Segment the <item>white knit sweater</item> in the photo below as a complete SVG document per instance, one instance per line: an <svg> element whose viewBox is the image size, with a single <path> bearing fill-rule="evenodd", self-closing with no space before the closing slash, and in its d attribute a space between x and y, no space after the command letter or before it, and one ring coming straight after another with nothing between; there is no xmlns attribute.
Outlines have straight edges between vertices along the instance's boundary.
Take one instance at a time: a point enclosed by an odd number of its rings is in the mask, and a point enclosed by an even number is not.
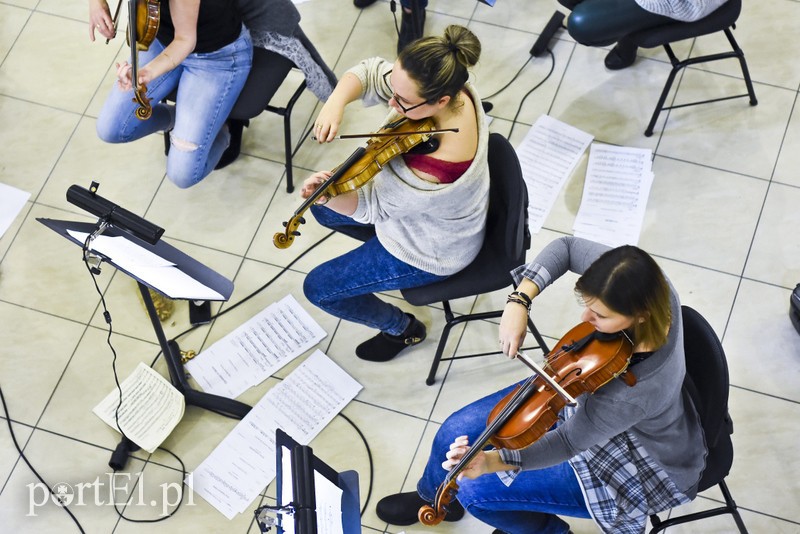
<svg viewBox="0 0 800 534"><path fill-rule="evenodd" d="M636 0L637 4L647 11L681 21L689 22L698 20L706 16L724 4L728 0Z"/></svg>
<svg viewBox="0 0 800 534"><path fill-rule="evenodd" d="M488 162L487 158L489 133L479 96L468 83L467 89L475 105L478 123L478 149L472 163L462 176L450 184L433 183L417 177L407 166L402 157L393 158L384 169L358 190L358 205L352 216L355 221L375 225L377 237L390 254L412 266L437 275L451 275L466 267L477 255L483 243L488 206L489 186ZM362 98L366 105L389 101L391 94L383 82L383 73L391 69L393 64L379 58L370 58L349 70L361 80L363 89ZM399 118L393 110L386 122Z"/></svg>

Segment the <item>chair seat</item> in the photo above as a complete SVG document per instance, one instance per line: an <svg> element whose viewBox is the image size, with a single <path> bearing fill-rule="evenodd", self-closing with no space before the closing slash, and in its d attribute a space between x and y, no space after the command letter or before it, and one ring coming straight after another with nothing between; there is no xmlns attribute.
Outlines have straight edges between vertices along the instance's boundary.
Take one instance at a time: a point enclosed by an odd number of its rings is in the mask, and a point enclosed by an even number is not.
<svg viewBox="0 0 800 534"><path fill-rule="evenodd" d="M741 11L741 0L729 0L716 10L702 19L692 22L686 22L680 21L635 32L629 36L631 42L642 48L653 48L667 44L721 31L734 25Z"/></svg>

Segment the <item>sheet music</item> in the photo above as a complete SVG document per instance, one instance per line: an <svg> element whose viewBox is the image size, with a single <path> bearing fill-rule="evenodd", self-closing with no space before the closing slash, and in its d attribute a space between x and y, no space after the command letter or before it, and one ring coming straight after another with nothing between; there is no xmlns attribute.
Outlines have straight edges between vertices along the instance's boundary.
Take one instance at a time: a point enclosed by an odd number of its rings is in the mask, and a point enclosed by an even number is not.
<svg viewBox="0 0 800 534"><path fill-rule="evenodd" d="M123 236L112 236L100 235L91 242L90 249L110 259L115 265L172 299L205 300L221 301L226 300L221 294L196 280L182 271L174 264L135 243ZM88 233L68 230L69 235L83 244L86 240Z"/></svg>
<svg viewBox="0 0 800 534"><path fill-rule="evenodd" d="M0 239L3 236L25 205L31 193L0 183Z"/></svg>
<svg viewBox="0 0 800 534"><path fill-rule="evenodd" d="M581 205L573 227L574 235L606 244L613 247L629 244L634 245L638 243L646 208L647 201L654 176L652 172L652 150L646 149L614 146L594 143L591 148Z"/></svg>
<svg viewBox="0 0 800 534"><path fill-rule="evenodd" d="M288 295L280 301L271 305L188 362L186 368L204 391L234 399L250 387L260 383L282 367L321 341L327 334L301 306L292 295Z"/></svg>
<svg viewBox="0 0 800 534"><path fill-rule="evenodd" d="M529 205L529 226L531 233L538 233L542 226L564 184L577 165L582 155L593 139L592 135L543 114L530 129L520 145L516 150L528 189Z"/></svg>
<svg viewBox="0 0 800 534"><path fill-rule="evenodd" d="M187 478L186 482L193 490L230 519L246 510L264 487L272 481L276 473L275 460L276 456L275 431L280 427L302 445L307 445L361 390L362 386L318 349L283 381L272 388L222 442Z"/></svg>
<svg viewBox="0 0 800 534"><path fill-rule="evenodd" d="M119 411L119 426L129 439L151 454L169 435L182 418L185 407L185 400L183 394L157 372L141 361L134 372L120 384L122 391L122 404ZM116 409L119 404L119 392L115 387L92 411L107 424L117 431Z"/></svg>
<svg viewBox="0 0 800 534"><path fill-rule="evenodd" d="M315 470L314 475L317 528L317 534L343 534L342 505L343 490L322 474ZM278 489L282 498L278 501L285 505L293 500L293 488L291 460L291 450L282 446L281 465L283 475L282 480L282 487ZM295 534L294 516L290 514L281 514L281 524L284 534Z"/></svg>

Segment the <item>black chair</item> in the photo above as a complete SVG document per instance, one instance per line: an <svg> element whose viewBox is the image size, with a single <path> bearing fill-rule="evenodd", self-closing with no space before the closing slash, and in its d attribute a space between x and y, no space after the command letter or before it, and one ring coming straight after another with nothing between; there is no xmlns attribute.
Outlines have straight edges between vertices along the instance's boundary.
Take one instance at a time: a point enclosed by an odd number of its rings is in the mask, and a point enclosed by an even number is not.
<svg viewBox="0 0 800 534"><path fill-rule="evenodd" d="M657 120L662 111L749 96L750 105L757 105L757 101L743 52L734 38L732 31L741 11L741 0L729 0L706 17L694 22L676 22L636 32L627 37L631 42L641 48L652 48L663 46L672 64L672 68L653 114L645 132L645 136L651 136ZM663 106L677 74L686 66L720 60L729 58L738 58L747 90L747 94L742 94L670 106ZM670 45L671 43L717 32L724 31L732 50L728 52L707 55L678 60Z"/></svg>
<svg viewBox="0 0 800 534"><path fill-rule="evenodd" d="M683 305L682 311L687 374L684 385L692 399L700 417L708 450L706 465L699 482L698 493L718 485L724 498L724 506L662 520L656 515L649 516L653 527L649 532L653 534L675 525L724 514L731 514L741 534L748 533L724 479L730 471L733 459L733 450L731 437L733 426L728 410L729 377L726 359L721 343L709 323L695 310Z"/></svg>
<svg viewBox="0 0 800 534"><path fill-rule="evenodd" d="M500 318L504 310L468 314L457 316L453 314L449 301L495 291L513 285L513 280L509 271L525 262L525 252L531 246L527 220L528 199L526 186L515 150L506 138L493 132L489 137L488 157L490 180L490 193L486 233L483 246L475 260L461 271L440 282L400 291L407 302L417 306L422 306L442 302L446 322L425 384L432 385L440 362L495 354L499 351L443 358L442 356L451 328L466 321ZM540 349L549 352L544 340L532 321L528 318L528 326Z"/></svg>

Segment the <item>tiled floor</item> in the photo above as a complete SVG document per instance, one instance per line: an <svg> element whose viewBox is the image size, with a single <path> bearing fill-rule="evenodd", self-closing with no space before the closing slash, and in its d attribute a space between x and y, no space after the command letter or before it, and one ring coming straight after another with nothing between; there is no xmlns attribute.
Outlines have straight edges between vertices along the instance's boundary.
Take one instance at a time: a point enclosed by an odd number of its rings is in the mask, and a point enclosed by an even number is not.
<svg viewBox="0 0 800 534"><path fill-rule="evenodd" d="M280 119L268 113L258 118L246 133L242 158L189 190L179 190L165 179L162 140L156 136L121 147L101 143L94 133L95 116L112 80L114 60L125 55L122 39L107 45L87 41L86 0L0 0L0 181L31 192L31 200L0 242L0 381L17 438L30 461L49 482L79 483L106 476L109 453L117 435L90 411L114 385L98 297L74 247L36 221L37 217L89 220L64 198L68 185L100 181L102 195L164 227L169 242L236 282L232 303L257 289L326 233L311 221L293 248L279 252L270 241L299 200L285 192ZM660 119L654 137L641 135L669 68L663 51L645 51L634 68L612 73L602 68L603 50L579 47L562 31L553 44L555 67L552 77L526 99L511 139L518 144L530 124L545 112L594 135L597 141L653 149L655 179L639 244L657 257L687 303L705 315L721 337L729 358L736 458L728 482L751 533L800 533L800 389L800 339L787 318L789 293L800 278L800 173L800 62L795 45L800 2L793 0L746 2L735 33L747 55L760 104L752 108L742 99L677 110ZM496 357L463 361L443 370L433 388L422 381L443 325L440 309L413 309L429 328L429 339L388 364L367 364L354 358L354 346L371 334L366 328L340 322L304 302L300 288L305 271L353 244L336 236L304 258L266 290L229 315L181 340L183 349L207 346L290 291L330 334L319 347L365 386L345 412L366 434L376 469L371 499L362 520L365 532L399 532L376 518L373 505L381 495L413 488L435 428L451 410L524 374L519 365ZM554 0L499 0L494 8L467 0L430 0L426 31L439 34L450 22L468 25L483 41L483 54L473 79L487 96L506 84L529 57L529 49L556 6ZM311 0L300 5L303 27L337 74L366 55L392 57L396 39L387 1L359 11L347 0ZM30 511L32 474L16 453L8 431L0 431L0 523L4 532L76 532L70 517L52 504ZM132 281L107 267L98 278L113 316L119 375L126 376L139 361L149 362L159 350ZM120 521L110 505L72 507L87 532L256 532L248 512L230 522L200 498L167 521L150 525ZM192 407L164 446L179 454L189 470L199 465L235 422ZM367 454L354 429L339 417L312 443L316 452L338 469L356 468L361 474L362 499L369 488ZM568 278L549 290L534 305L534 319L548 339L556 339L579 318ZM743 89L734 62L687 71L677 92L677 102ZM533 59L510 88L494 99L492 130L507 135L521 99L551 68L549 57ZM565 187L529 254L570 229L580 202L585 158ZM329 169L343 160L357 142L321 147L304 144L295 159L296 182L315 169ZM134 461L129 470L144 472L149 492L179 477L174 459L160 453ZM491 347L497 326L485 322L457 330L448 351ZM374 129L384 112L354 105L343 130ZM312 117L317 101L307 92L297 106L292 123L296 137ZM734 523L727 516L697 523L674 532L733 532ZM471 518L438 527L438 532L487 533L492 530ZM724 44L717 35L678 45L679 51L712 52ZM500 305L506 292L455 303L459 311ZM188 327L187 306L181 302L165 329L171 337ZM272 379L243 395L242 401L254 404L276 381ZM710 507L720 495L711 490L686 508ZM138 518L158 516L159 510L146 506L128 512ZM597 532L591 521L572 521L576 533ZM302 358L277 374L284 377ZM407 533L429 532L415 525Z"/></svg>

